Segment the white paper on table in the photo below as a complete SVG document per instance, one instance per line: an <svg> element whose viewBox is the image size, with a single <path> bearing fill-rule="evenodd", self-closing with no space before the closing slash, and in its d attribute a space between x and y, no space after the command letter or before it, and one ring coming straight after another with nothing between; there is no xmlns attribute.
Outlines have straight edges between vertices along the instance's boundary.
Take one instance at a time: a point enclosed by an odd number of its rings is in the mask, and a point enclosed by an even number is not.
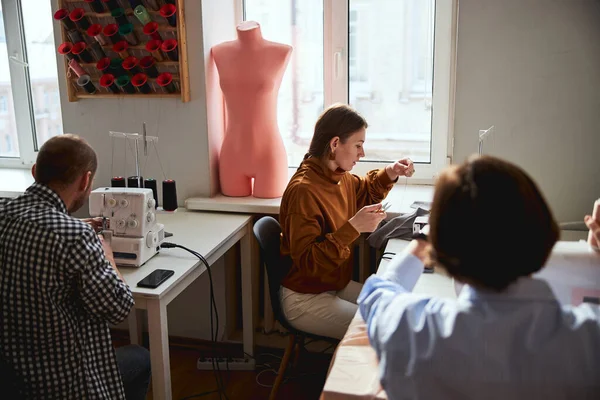
<svg viewBox="0 0 600 400"><path fill-rule="evenodd" d="M345 345L338 347L336 351L334 365L330 372L323 389L322 400L351 399L363 399L367 400L380 399L388 399L380 385L377 366L378 363L375 352L368 346L349 346Z"/></svg>
<svg viewBox="0 0 600 400"><path fill-rule="evenodd" d="M558 241L553 249L551 255L544 268L533 276L546 280L561 303L566 304L578 305L585 301L600 304L600 252L595 251L586 241L573 242L565 241Z"/></svg>

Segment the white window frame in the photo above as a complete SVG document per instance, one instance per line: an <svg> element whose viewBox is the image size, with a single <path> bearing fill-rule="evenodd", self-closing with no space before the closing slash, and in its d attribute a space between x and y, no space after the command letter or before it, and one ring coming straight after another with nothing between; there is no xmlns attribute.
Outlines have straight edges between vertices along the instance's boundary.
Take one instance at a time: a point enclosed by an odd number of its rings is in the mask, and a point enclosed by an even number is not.
<svg viewBox="0 0 600 400"><path fill-rule="evenodd" d="M408 180L408 184L432 184L441 170L452 162L454 114L454 97L456 62L456 46L458 7L458 0L435 0L434 55L431 154L431 163L417 163L415 175ZM349 27L349 0L323 0L324 20L324 104L329 105L337 102L348 103L349 99L348 37ZM361 161L353 168L352 173L363 175L370 170L385 167L389 162L365 162ZM243 19L244 0L235 0L236 20L239 24ZM400 153L397 158L403 158ZM404 184L403 179L398 182Z"/></svg>
<svg viewBox="0 0 600 400"><path fill-rule="evenodd" d="M27 58L21 0L0 0L2 4L7 50L11 82L11 87L17 132L20 157L16 158L0 157L0 168L27 168L34 164L37 155L36 150L35 124L33 100L29 77L29 67L27 63Z"/></svg>

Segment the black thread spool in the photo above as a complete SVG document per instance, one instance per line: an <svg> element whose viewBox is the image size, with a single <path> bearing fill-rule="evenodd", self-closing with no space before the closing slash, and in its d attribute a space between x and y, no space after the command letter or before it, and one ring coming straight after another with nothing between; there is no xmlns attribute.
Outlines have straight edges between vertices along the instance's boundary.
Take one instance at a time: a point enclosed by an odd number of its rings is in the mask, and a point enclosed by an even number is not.
<svg viewBox="0 0 600 400"><path fill-rule="evenodd" d="M156 62L152 55L146 56L141 59L139 63L146 75L152 78L157 78L159 74L157 69L156 66Z"/></svg>
<svg viewBox="0 0 600 400"><path fill-rule="evenodd" d="M130 4L132 10L135 9L138 5L142 5L142 4L141 0L129 0L129 4Z"/></svg>
<svg viewBox="0 0 600 400"><path fill-rule="evenodd" d="M75 24L69 17L69 13L68 9L64 8L57 10L54 14L54 19L62 23L67 30L72 30L77 29Z"/></svg>
<svg viewBox="0 0 600 400"><path fill-rule="evenodd" d="M96 64L96 69L102 74L107 74L110 72L109 69L111 62L111 60L107 57L100 59Z"/></svg>
<svg viewBox="0 0 600 400"><path fill-rule="evenodd" d="M155 201L155 208L157 208L159 203L158 202L157 183L155 179L151 178L148 178L144 180L144 187L147 188L151 189L153 193L153 197Z"/></svg>
<svg viewBox="0 0 600 400"><path fill-rule="evenodd" d="M134 56L130 56L126 58L122 61L122 66L125 71L133 76L139 73L141 73L141 71L139 67L139 60Z"/></svg>
<svg viewBox="0 0 600 400"><path fill-rule="evenodd" d="M163 42L161 46L161 50L164 52L171 61L178 61L178 43L176 39L168 39Z"/></svg>
<svg viewBox="0 0 600 400"><path fill-rule="evenodd" d="M105 38L106 38L113 44L115 44L123 40L123 38L119 33L119 28L117 24L109 24L104 27L102 32L103 32Z"/></svg>
<svg viewBox="0 0 600 400"><path fill-rule="evenodd" d="M103 3L99 0L84 0L90 7L93 11L97 13L101 13L105 12L105 9Z"/></svg>
<svg viewBox="0 0 600 400"><path fill-rule="evenodd" d="M177 201L176 184L175 180L168 179L162 182L163 208L166 211L173 211L178 208Z"/></svg>
<svg viewBox="0 0 600 400"><path fill-rule="evenodd" d="M75 43L84 42L83 36L81 34L78 30L74 29L73 30L69 30L67 33L67 35L72 43Z"/></svg>
<svg viewBox="0 0 600 400"><path fill-rule="evenodd" d="M91 63L95 62L94 58L87 49L87 45L84 41L73 44L72 50L72 54L79 57L80 60L85 63Z"/></svg>
<svg viewBox="0 0 600 400"><path fill-rule="evenodd" d="M111 187L126 187L126 182L124 177L118 176L119 177L115 177L111 178Z"/></svg>
<svg viewBox="0 0 600 400"><path fill-rule="evenodd" d="M96 41L102 46L104 46L108 44L108 40L104 37L102 33L103 29L102 25L98 24L93 24L88 28L87 33L87 35L91 38L92 38Z"/></svg>
<svg viewBox="0 0 600 400"><path fill-rule="evenodd" d="M83 88L86 92L90 94L94 94L95 93L97 89L93 82L92 83L91 79L89 75L81 75L77 80L77 85Z"/></svg>
<svg viewBox="0 0 600 400"><path fill-rule="evenodd" d="M109 11L112 11L114 9L121 7L121 6L117 0L102 0L102 2L104 2L107 7Z"/></svg>
<svg viewBox="0 0 600 400"><path fill-rule="evenodd" d="M127 17L123 8L116 8L112 10L111 11L111 15L115 20L117 24L120 28L120 26L130 23Z"/></svg>
<svg viewBox="0 0 600 400"><path fill-rule="evenodd" d="M69 17L75 24L78 27L82 30L85 31L91 26L91 24L89 20L85 15L85 10L81 7L73 9L69 15Z"/></svg>
<svg viewBox="0 0 600 400"><path fill-rule="evenodd" d="M140 73L133 76L132 80L132 84L142 93L147 94L152 92L152 90L148 82L148 79L146 74Z"/></svg>
<svg viewBox="0 0 600 400"><path fill-rule="evenodd" d="M130 188L139 188L143 187L144 178L142 177L135 176L131 176L127 178L127 186Z"/></svg>
<svg viewBox="0 0 600 400"><path fill-rule="evenodd" d="M170 26L175 27L177 26L176 17L176 6L168 3L163 5L160 9L160 15L165 18Z"/></svg>
<svg viewBox="0 0 600 400"><path fill-rule="evenodd" d="M116 85L114 76L111 74L103 74L100 80L100 85L113 93L117 94L121 92L118 86Z"/></svg>
<svg viewBox="0 0 600 400"><path fill-rule="evenodd" d="M66 56L69 60L75 59L77 61L78 57L72 53L72 47L73 47L72 43L68 42L63 42L58 48L58 49L59 54Z"/></svg>
<svg viewBox="0 0 600 400"><path fill-rule="evenodd" d="M101 45L98 42L94 41L92 43L88 45L90 53L94 56L92 57L97 61L107 57Z"/></svg>
<svg viewBox="0 0 600 400"><path fill-rule="evenodd" d="M168 73L169 72L164 72L160 74L159 75L156 81L160 87L161 87L164 92L173 93L177 90L173 82L172 74Z"/></svg>

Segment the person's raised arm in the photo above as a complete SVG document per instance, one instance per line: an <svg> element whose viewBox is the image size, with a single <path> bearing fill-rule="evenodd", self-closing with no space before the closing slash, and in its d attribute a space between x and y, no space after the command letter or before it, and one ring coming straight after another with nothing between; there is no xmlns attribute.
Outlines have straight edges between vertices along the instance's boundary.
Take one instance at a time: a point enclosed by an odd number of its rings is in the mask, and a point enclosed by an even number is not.
<svg viewBox="0 0 600 400"><path fill-rule="evenodd" d="M390 179L384 168L376 170L371 170L363 177L356 175L352 175L352 180L356 194L357 204L357 208L360 209L365 206L380 203L387 195L393 187L395 180Z"/></svg>

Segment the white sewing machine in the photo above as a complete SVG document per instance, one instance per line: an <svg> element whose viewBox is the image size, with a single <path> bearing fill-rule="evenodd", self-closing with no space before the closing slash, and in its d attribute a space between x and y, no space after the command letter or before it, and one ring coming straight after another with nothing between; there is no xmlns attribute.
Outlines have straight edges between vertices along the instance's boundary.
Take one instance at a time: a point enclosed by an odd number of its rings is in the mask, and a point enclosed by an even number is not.
<svg viewBox="0 0 600 400"><path fill-rule="evenodd" d="M165 236L164 225L156 222L155 205L152 189L136 188L118 188L102 187L91 192L89 200L89 212L91 217L102 217L107 219L103 228L106 240L110 240L116 265L121 265L138 267L142 265L158 252Z"/></svg>

